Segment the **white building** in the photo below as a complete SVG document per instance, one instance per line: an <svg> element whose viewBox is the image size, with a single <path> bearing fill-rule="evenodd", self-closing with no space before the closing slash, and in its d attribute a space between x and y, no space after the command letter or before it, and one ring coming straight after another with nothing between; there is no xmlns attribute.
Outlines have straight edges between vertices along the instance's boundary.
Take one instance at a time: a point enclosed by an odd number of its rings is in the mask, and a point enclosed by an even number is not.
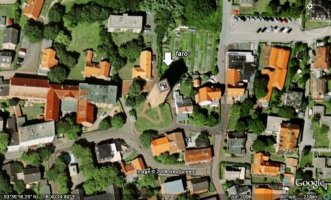
<svg viewBox="0 0 331 200"><path fill-rule="evenodd" d="M26 126L18 127L18 133L17 131L18 136L17 138L18 140L16 144L8 146L8 152L14 152L27 150L29 147L34 146L39 146L44 145L50 143L52 143L55 137L55 125L54 121L47 121L49 122L45 122Z"/></svg>
<svg viewBox="0 0 331 200"><path fill-rule="evenodd" d="M226 169L224 174L225 176L223 177L227 180L234 180L238 179L243 180L245 179L245 167L240 167L236 168Z"/></svg>
<svg viewBox="0 0 331 200"><path fill-rule="evenodd" d="M125 32L127 31L135 33L139 33L142 31L143 23L143 17L141 16L128 16L128 14L125 14L121 15L110 15L108 19L108 32Z"/></svg>

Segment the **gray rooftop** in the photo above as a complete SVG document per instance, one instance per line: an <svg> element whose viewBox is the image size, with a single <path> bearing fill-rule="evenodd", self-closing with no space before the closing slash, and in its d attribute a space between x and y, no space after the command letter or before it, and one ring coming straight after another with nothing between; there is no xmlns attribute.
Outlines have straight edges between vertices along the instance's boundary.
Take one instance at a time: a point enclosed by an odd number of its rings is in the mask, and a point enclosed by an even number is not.
<svg viewBox="0 0 331 200"><path fill-rule="evenodd" d="M284 121L286 121L286 118L279 117L275 116L268 116L267 120L267 124L265 132L267 134L272 134L278 132L280 128L280 124Z"/></svg>
<svg viewBox="0 0 331 200"><path fill-rule="evenodd" d="M0 77L0 96L8 96L9 94L9 80L4 80L4 78L2 77Z"/></svg>
<svg viewBox="0 0 331 200"><path fill-rule="evenodd" d="M184 98L180 93L179 91L175 91L175 94L174 95L177 106L180 107L190 106L193 105L192 99L188 98Z"/></svg>
<svg viewBox="0 0 331 200"><path fill-rule="evenodd" d="M77 100L75 99L63 99L61 102L61 111L64 112L76 112L77 108Z"/></svg>
<svg viewBox="0 0 331 200"><path fill-rule="evenodd" d="M116 104L117 96L117 86L111 85L100 85L84 83L80 83L79 86L81 90L87 90L88 92L88 101L90 101L94 103L99 103Z"/></svg>
<svg viewBox="0 0 331 200"><path fill-rule="evenodd" d="M297 110L299 110L301 107L302 100L303 96L303 92L293 91L288 91L290 92L286 93L285 92L284 105L288 106L292 106L293 107Z"/></svg>
<svg viewBox="0 0 331 200"><path fill-rule="evenodd" d="M30 183L37 182L41 180L41 174L39 168L26 168L28 169L23 169L24 178L24 182L26 183Z"/></svg>
<svg viewBox="0 0 331 200"><path fill-rule="evenodd" d="M16 45L18 42L18 30L12 27L8 28L7 27L4 31L3 39L3 43L11 43Z"/></svg>
<svg viewBox="0 0 331 200"><path fill-rule="evenodd" d="M0 51L0 63L3 64L11 64L12 62L13 57L13 53L9 51Z"/></svg>
<svg viewBox="0 0 331 200"><path fill-rule="evenodd" d="M143 23L143 17L141 16L128 16L128 14L124 14L122 15L110 15L108 21L108 27L116 28L120 29L123 28L136 29L140 28L141 30Z"/></svg>
<svg viewBox="0 0 331 200"><path fill-rule="evenodd" d="M2 170L6 171L6 172L10 179L10 182L14 182L17 181L17 178L15 166L13 163L8 163L4 165L3 164Z"/></svg>
<svg viewBox="0 0 331 200"><path fill-rule="evenodd" d="M184 192L184 190L183 181L180 179L178 180L166 182L162 184L163 193L166 194L180 194Z"/></svg>
<svg viewBox="0 0 331 200"><path fill-rule="evenodd" d="M187 185L188 187L191 191L192 192L197 192L201 191L208 190L209 186L209 182L207 178L200 178L198 179L194 179L187 181Z"/></svg>
<svg viewBox="0 0 331 200"><path fill-rule="evenodd" d="M19 126L19 130L21 137L21 142L37 139L44 138L48 137L55 136L55 125L54 121L47 121L49 122L45 122L31 125L20 127Z"/></svg>

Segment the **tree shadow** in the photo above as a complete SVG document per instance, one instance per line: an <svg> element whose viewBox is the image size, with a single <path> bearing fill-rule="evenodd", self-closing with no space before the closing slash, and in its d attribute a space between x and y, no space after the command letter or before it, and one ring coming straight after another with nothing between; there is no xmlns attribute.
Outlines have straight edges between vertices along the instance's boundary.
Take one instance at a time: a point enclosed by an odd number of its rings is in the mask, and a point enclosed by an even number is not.
<svg viewBox="0 0 331 200"><path fill-rule="evenodd" d="M172 89L179 81L184 74L188 72L188 69L183 59L178 59L180 60L175 61L170 64L168 68L164 73L161 78L161 80L166 78L168 80L169 84L169 85Z"/></svg>

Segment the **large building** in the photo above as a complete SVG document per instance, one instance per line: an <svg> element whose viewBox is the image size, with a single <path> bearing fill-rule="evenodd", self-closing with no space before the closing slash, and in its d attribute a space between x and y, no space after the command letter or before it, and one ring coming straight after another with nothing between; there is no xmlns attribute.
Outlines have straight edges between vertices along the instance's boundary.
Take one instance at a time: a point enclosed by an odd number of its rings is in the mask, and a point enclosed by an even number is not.
<svg viewBox="0 0 331 200"><path fill-rule="evenodd" d="M184 156L185 165L189 165L205 163L211 162L213 155L211 146L207 148L193 149L189 149L185 151Z"/></svg>
<svg viewBox="0 0 331 200"><path fill-rule="evenodd" d="M44 0L28 0L25 5L23 10L23 14L27 17L36 20L38 19L44 4Z"/></svg>
<svg viewBox="0 0 331 200"><path fill-rule="evenodd" d="M19 32L18 30L12 27L8 27L10 28L5 28L3 34L2 49L15 50L16 46L18 43L19 37L18 39Z"/></svg>
<svg viewBox="0 0 331 200"><path fill-rule="evenodd" d="M298 125L286 123L282 123L280 126L280 130L277 135L277 143L276 152L279 154L289 154L294 153L298 146L298 141L300 132L300 128Z"/></svg>
<svg viewBox="0 0 331 200"><path fill-rule="evenodd" d="M265 67L262 71L262 75L266 75L270 78L269 79L267 87L268 91L267 96L262 99L261 100L262 106L267 107L271 98L273 88L276 88L281 91L284 87L287 73L288 64L290 57L290 50L276 47L272 47L270 53L268 67Z"/></svg>
<svg viewBox="0 0 331 200"><path fill-rule="evenodd" d="M94 52L91 50L87 50L85 57L85 63L84 72L83 74L85 78L90 78L92 77L100 79L109 80L110 72L110 63L107 61L103 61L105 60L98 62L99 63L93 61Z"/></svg>
<svg viewBox="0 0 331 200"><path fill-rule="evenodd" d="M55 137L55 125L54 121L46 121L48 122L44 122L36 124L24 126L19 126L18 128L18 132L13 132L11 137L11 141L8 147L8 152L14 152L19 151L26 150L30 147L34 146L41 146L47 144L51 144L53 141Z"/></svg>
<svg viewBox="0 0 331 200"><path fill-rule="evenodd" d="M128 31L130 32L139 33L142 31L143 23L143 17L141 16L129 16L128 14L125 14L121 15L110 15L108 19L108 32L124 32Z"/></svg>
<svg viewBox="0 0 331 200"><path fill-rule="evenodd" d="M50 48L49 48L42 50L42 58L40 66L40 68L45 69L47 71L53 67L58 64L58 59L56 57L56 51Z"/></svg>
<svg viewBox="0 0 331 200"><path fill-rule="evenodd" d="M81 87L78 85L70 85L50 84L46 78L41 76L23 77L16 75L10 79L10 84L9 95L12 99L14 97L34 102L38 102L45 103L45 110L44 117L46 121L55 120L59 120L61 116L70 113L76 113L76 122L85 126L89 126L93 124L95 119L95 105L102 105L104 107L111 106L116 100L116 94L111 93L112 92L116 93L118 91L113 87L117 86L99 86L82 83ZM110 93L102 93L104 90ZM97 88L100 90L92 90ZM107 101L102 102L103 100Z"/></svg>
<svg viewBox="0 0 331 200"><path fill-rule="evenodd" d="M198 94L196 94L195 99L196 103L197 103L201 106L210 106L215 107L219 105L220 100L222 96L222 93L220 88L213 87L207 86L205 86L198 89Z"/></svg>
<svg viewBox="0 0 331 200"><path fill-rule="evenodd" d="M262 153L255 153L253 158L253 162L251 167L252 169L252 174L255 175L273 176L277 176L281 174L285 167L282 164L282 163L271 161L269 156L265 155Z"/></svg>
<svg viewBox="0 0 331 200"><path fill-rule="evenodd" d="M151 148L152 150L153 156L158 156L162 154L162 153L169 152L169 154L179 153L184 151L185 149L185 144L183 136L184 135L180 132L176 132L168 134L167 134L164 136L153 140L151 144Z"/></svg>
<svg viewBox="0 0 331 200"><path fill-rule="evenodd" d="M134 66L132 69L132 79L137 78L135 77L140 77L144 79L150 80L152 77L152 54L150 51L146 50L144 51L142 51L140 55L140 65L138 66Z"/></svg>

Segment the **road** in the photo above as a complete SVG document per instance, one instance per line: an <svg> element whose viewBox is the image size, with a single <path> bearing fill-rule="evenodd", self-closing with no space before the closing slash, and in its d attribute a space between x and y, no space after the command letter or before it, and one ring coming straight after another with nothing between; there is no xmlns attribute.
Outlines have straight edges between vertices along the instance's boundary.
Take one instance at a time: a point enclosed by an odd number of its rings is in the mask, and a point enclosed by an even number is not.
<svg viewBox="0 0 331 200"><path fill-rule="evenodd" d="M214 156L212 166L212 175L211 177L216 189L220 199L224 199L225 193L222 188L219 176L219 165L222 159L221 157L222 141L222 137L225 137L226 133L226 127L228 122L229 116L229 106L226 101L226 97L225 94L222 98L221 107L221 122L220 133L216 134L215 139ZM230 35L231 17L231 9L232 3L228 1L223 1L223 14L222 31L220 37L220 42L218 48L217 64L219 68L219 72L218 78L221 83L225 83L226 68L225 63L226 48L228 39Z"/></svg>

